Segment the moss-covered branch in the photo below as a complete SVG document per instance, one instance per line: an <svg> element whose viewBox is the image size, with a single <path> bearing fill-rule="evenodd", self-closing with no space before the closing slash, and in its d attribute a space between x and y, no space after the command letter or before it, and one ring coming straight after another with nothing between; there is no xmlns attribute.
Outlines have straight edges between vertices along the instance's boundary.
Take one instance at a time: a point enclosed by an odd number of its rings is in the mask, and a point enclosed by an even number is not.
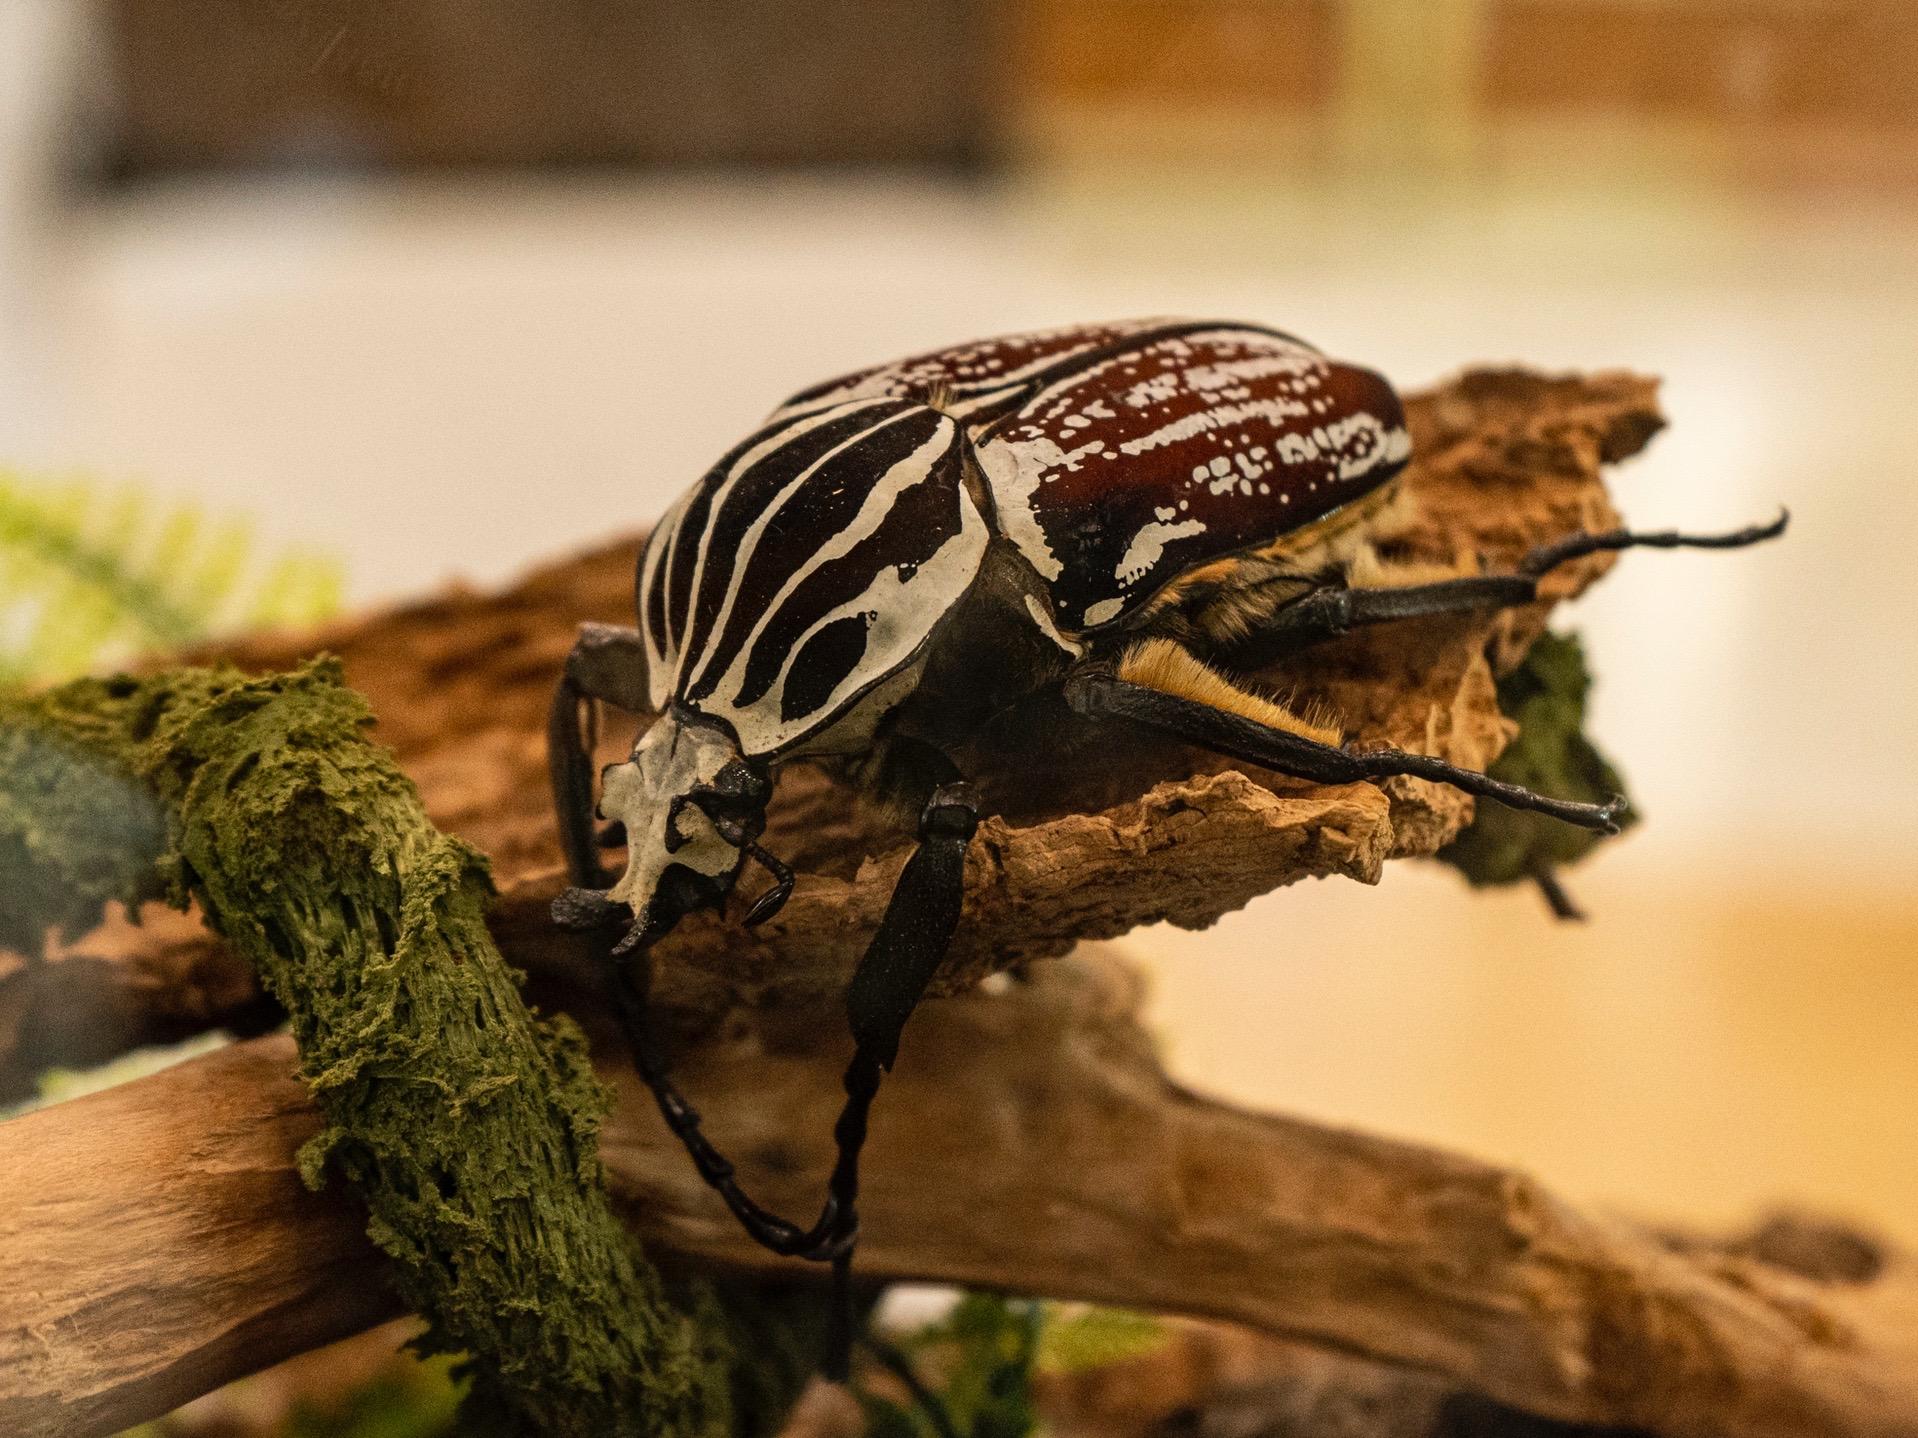
<svg viewBox="0 0 1918 1438"><path fill-rule="evenodd" d="M84 928L107 898L194 900L291 1015L305 1077L328 1121L301 1157L309 1183L328 1170L346 1176L367 1204L370 1236L389 1257L403 1299L432 1320L428 1344L474 1356L465 1431L552 1435L724 1435L732 1430L726 1359L710 1343L723 1326L680 1311L610 1210L602 1188L596 1131L608 1102L571 1023L530 1016L483 922L490 885L482 856L435 830L391 756L364 736L371 712L325 660L288 675L252 680L230 670L179 669L139 680L81 681L32 698L0 699L0 843L7 941L51 927Z"/></svg>

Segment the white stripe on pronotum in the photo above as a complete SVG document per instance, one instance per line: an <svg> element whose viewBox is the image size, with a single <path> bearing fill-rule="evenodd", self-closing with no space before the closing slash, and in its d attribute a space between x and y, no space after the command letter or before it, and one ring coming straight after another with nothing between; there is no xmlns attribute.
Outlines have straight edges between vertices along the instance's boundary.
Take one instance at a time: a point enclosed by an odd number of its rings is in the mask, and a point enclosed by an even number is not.
<svg viewBox="0 0 1918 1438"><path fill-rule="evenodd" d="M711 623L705 626L701 654L691 657L699 666L686 676L685 690L699 686L726 630L746 573L764 532L794 495L828 463L894 424L915 416L919 411L910 409L891 415L831 448L787 484L763 507L742 536L734 553L726 594ZM715 537L717 505L709 513L701 548L702 562ZM848 405L837 414L851 414L887 401L869 400ZM837 415L816 416L802 426L806 431ZM729 483L743 471L736 471Z"/></svg>
<svg viewBox="0 0 1918 1438"><path fill-rule="evenodd" d="M868 493L858 512L795 573L788 578L755 622L724 675L713 686L714 696L731 695L735 704L744 685L746 668L758 641L793 593L813 574L846 554L877 531L905 492L928 479L955 442L955 426L942 419L930 439L911 454L893 465ZM721 629L716 624L710 648L717 649ZM774 686L774 693L783 688L783 680Z"/></svg>

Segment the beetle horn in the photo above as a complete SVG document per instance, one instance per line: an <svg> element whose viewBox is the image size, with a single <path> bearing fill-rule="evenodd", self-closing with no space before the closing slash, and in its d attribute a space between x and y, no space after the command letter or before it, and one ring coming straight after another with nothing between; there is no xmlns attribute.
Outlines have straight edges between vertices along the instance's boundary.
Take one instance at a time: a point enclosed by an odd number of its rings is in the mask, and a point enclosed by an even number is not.
<svg viewBox="0 0 1918 1438"><path fill-rule="evenodd" d="M746 853L769 872L775 880L774 886L754 901L743 919L745 926L753 927L771 918L783 907L793 890L796 880L795 872L788 865L755 842L746 844Z"/></svg>

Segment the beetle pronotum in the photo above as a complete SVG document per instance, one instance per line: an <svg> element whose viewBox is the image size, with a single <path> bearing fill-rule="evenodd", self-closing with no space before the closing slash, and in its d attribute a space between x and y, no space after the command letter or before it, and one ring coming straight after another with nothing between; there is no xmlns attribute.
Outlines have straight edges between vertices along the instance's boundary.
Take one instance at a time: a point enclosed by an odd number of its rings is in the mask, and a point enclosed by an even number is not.
<svg viewBox="0 0 1918 1438"><path fill-rule="evenodd" d="M1413 775L1589 828L1612 826L1617 807L1556 800L1425 755L1344 747L1331 724L1256 693L1236 677L1360 626L1535 600L1541 576L1583 554L1634 547L1740 547L1781 534L1786 520L1716 536L1621 532L1572 535L1525 556L1511 573L1392 583L1376 562L1366 522L1390 496L1411 449L1400 402L1387 381L1268 328L1229 322L1148 320L1076 327L967 344L856 373L798 393L691 486L653 532L638 565L636 630L587 625L557 687L549 731L554 789L573 888L554 907L560 923L595 930L630 924L615 946L615 991L637 1065L700 1171L756 1239L777 1252L833 1263L842 1295L857 1231L858 1160L871 1100L959 919L965 850L978 821L978 802L950 755L984 724L1041 704L1070 724L1132 724L1261 767L1325 784ZM779 765L798 758L825 764L869 791L909 795L920 838L847 995L856 1047L836 1136L838 1156L821 1214L805 1229L766 1211L745 1194L669 1077L647 1023L648 949L687 913L724 903L750 857L776 881L744 916L749 925L770 916L791 892L793 873L758 844ZM601 869L581 706L596 700L661 716L603 776L598 809L628 846L626 870L614 883ZM844 1366L845 1302L831 1364Z"/></svg>

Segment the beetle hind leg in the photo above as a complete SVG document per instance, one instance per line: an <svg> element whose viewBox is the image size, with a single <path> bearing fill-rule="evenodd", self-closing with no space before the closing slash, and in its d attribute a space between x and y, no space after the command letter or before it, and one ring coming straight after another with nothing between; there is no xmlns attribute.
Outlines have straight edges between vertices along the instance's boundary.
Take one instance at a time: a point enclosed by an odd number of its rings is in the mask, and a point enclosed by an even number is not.
<svg viewBox="0 0 1918 1438"><path fill-rule="evenodd" d="M1184 665L1123 663L1120 670L1089 669L1073 676L1064 687L1067 704L1088 718L1124 720L1213 752L1316 783L1341 784L1404 775L1435 781L1512 808L1537 812L1583 828L1615 832L1625 802L1622 797L1597 805L1557 799L1430 756L1393 749L1356 753L1259 711L1271 703L1250 694L1185 652ZM1243 702L1220 702L1225 693Z"/></svg>

